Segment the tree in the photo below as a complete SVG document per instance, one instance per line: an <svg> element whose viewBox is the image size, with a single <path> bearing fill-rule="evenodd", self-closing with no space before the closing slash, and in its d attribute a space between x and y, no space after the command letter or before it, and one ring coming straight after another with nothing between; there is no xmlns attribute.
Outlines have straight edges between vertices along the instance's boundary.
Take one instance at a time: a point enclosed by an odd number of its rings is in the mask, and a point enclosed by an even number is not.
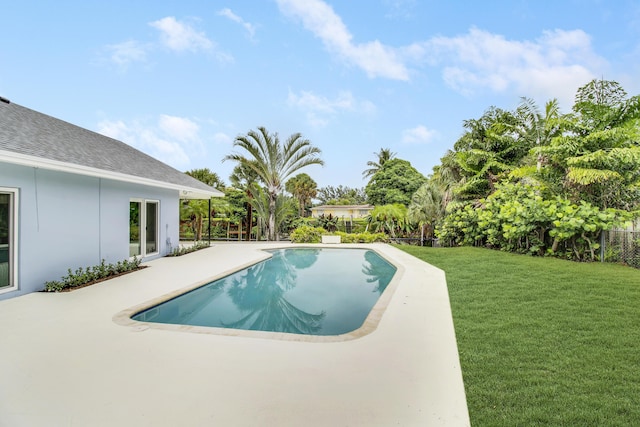
<svg viewBox="0 0 640 427"><path fill-rule="evenodd" d="M546 167L548 174L556 178L557 185L555 191L574 201L585 200L601 208L611 207L629 210L637 207L640 199L640 96L627 99L625 92L617 82L595 80L578 89L574 108L574 114L565 116L562 122L562 134L555 137L548 146L540 148L541 153L548 161Z"/></svg>
<svg viewBox="0 0 640 427"><path fill-rule="evenodd" d="M320 188L315 196L322 205L357 205L366 203L366 195L363 188L352 188L340 185L337 187L329 186Z"/></svg>
<svg viewBox="0 0 640 427"><path fill-rule="evenodd" d="M202 239L204 218L209 216L208 208L210 202L207 200L189 200L181 205L181 220L191 221L191 226L194 231L194 239L198 241ZM210 186L221 190L225 190L225 185L219 175L207 168L193 169L184 173Z"/></svg>
<svg viewBox="0 0 640 427"><path fill-rule="evenodd" d="M409 220L420 225L421 231L421 241L424 241L425 227L428 227L427 235L432 236L436 223L444 217L445 213L445 193L442 187L438 185L436 181L431 179L420 187L413 195L411 202L409 206L407 216Z"/></svg>
<svg viewBox="0 0 640 427"><path fill-rule="evenodd" d="M247 230L246 239L248 242L251 238L253 223L253 215L252 194L250 190L251 186L258 181L259 178L256 172L251 168L244 164L237 164L234 168L229 178L234 187L244 190L246 195L245 210L246 208L246 228Z"/></svg>
<svg viewBox="0 0 640 427"><path fill-rule="evenodd" d="M427 179L411 165L409 161L398 159L393 159L384 163L380 170L374 174L365 189L369 203L376 205L382 205L399 203L406 206L410 204L412 195Z"/></svg>
<svg viewBox="0 0 640 427"><path fill-rule="evenodd" d="M199 169L195 169L185 172L188 175L210 186L220 190L224 190L225 186L224 182L217 173L211 171L207 168L203 168Z"/></svg>
<svg viewBox="0 0 640 427"><path fill-rule="evenodd" d="M319 156L321 152L320 148L315 147L299 133L292 134L285 142L281 143L277 133L270 134L265 127L258 127L257 131L251 130L245 135L239 135L234 142L234 147L238 147L246 151L247 157L243 154L235 153L226 156L222 161L233 160L255 171L262 183L266 188L269 203L268 212L267 236L269 240L276 240L276 201L282 190L283 182L295 172L306 166L314 164L324 165L324 163Z"/></svg>
<svg viewBox="0 0 640 427"><path fill-rule="evenodd" d="M304 217L305 216L306 207L311 205L311 199L315 197L317 193L317 184L307 173L301 173L289 179L285 184L285 189L297 199L298 203L299 216Z"/></svg>
<svg viewBox="0 0 640 427"><path fill-rule="evenodd" d="M513 169L519 166L534 145L534 140L528 139L522 135L519 119L514 113L491 106L479 119L464 120L464 126L467 130L459 140L454 144L455 158L464 177L463 181L456 189L457 197L467 200L485 197L494 191L495 185Z"/></svg>
<svg viewBox="0 0 640 427"><path fill-rule="evenodd" d="M398 203L377 206L371 211L367 218L368 223L367 230L370 226L374 232L381 232L389 234L392 237L396 237L396 231L403 231L407 218L407 208L405 205Z"/></svg>
<svg viewBox="0 0 640 427"><path fill-rule="evenodd" d="M395 157L396 153L391 152L391 150L387 148L381 148L379 152L373 154L377 157L377 161L368 161L366 165L370 167L363 172L363 177L364 179L368 178L372 176L381 169L384 164Z"/></svg>
<svg viewBox="0 0 640 427"><path fill-rule="evenodd" d="M296 202L292 197L279 193L277 196L275 205L274 218L275 229L280 230L284 224L292 220L297 210ZM251 198L251 203L258 217L264 219L269 217L269 209L270 205L269 196L266 190L254 183L250 188Z"/></svg>

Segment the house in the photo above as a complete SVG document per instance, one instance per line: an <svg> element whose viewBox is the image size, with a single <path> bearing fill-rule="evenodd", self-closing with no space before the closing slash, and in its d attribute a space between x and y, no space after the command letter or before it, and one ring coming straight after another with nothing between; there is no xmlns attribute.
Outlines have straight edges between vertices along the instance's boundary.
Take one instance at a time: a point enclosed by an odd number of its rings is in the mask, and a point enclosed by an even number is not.
<svg viewBox="0 0 640 427"><path fill-rule="evenodd" d="M223 196L221 192L121 142L16 104L0 97L0 300L42 290L46 281L59 280L68 270L97 265L104 259L108 265L135 256L145 261L166 255L179 244L179 199L206 199Z"/></svg>
<svg viewBox="0 0 640 427"><path fill-rule="evenodd" d="M317 218L323 215L335 217L346 220L360 219L366 217L375 206L370 205L323 205L311 208L312 217Z"/></svg>

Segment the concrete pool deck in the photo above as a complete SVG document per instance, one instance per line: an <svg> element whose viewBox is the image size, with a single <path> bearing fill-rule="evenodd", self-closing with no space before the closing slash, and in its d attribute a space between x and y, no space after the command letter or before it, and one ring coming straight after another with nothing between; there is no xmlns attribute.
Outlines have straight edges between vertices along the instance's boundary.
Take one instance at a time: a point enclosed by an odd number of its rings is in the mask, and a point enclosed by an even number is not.
<svg viewBox="0 0 640 427"><path fill-rule="evenodd" d="M400 277L375 328L364 335L342 341L326 342L239 332L236 336L177 328L154 328L138 322L123 327L122 312L263 258L260 249L295 246L290 243L224 243L177 258L162 258L146 263L148 268L68 293L35 293L0 302L0 427L109 426L470 426L444 272L387 244L368 245L399 266Z"/></svg>

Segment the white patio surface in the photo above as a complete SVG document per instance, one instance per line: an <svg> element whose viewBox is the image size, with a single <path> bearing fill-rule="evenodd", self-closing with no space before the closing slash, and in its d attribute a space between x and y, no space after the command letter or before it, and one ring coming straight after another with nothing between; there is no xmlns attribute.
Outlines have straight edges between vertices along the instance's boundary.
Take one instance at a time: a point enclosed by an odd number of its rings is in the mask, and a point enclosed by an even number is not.
<svg viewBox="0 0 640 427"><path fill-rule="evenodd" d="M381 244L369 245L401 268L386 291L368 329L334 342L308 337L241 331L237 335L219 334L215 328L184 328L153 326L127 320L122 312L183 288L188 288L264 258L262 249L295 245L284 243L224 243L180 257L158 259L147 263L148 268L68 293L36 293L0 302L0 427L112 426L470 426L444 272L393 247Z"/></svg>

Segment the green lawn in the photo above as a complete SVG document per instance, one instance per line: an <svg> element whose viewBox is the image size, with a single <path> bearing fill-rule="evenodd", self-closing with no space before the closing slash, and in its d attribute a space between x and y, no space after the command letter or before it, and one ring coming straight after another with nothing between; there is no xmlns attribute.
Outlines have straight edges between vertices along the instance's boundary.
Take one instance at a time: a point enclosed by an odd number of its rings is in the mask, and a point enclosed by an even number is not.
<svg viewBox="0 0 640 427"><path fill-rule="evenodd" d="M612 264L590 263L574 263L557 259L531 257L477 248L425 248L409 246L397 247L444 270L446 274L471 421L474 426L640 426L640 270Z"/></svg>

